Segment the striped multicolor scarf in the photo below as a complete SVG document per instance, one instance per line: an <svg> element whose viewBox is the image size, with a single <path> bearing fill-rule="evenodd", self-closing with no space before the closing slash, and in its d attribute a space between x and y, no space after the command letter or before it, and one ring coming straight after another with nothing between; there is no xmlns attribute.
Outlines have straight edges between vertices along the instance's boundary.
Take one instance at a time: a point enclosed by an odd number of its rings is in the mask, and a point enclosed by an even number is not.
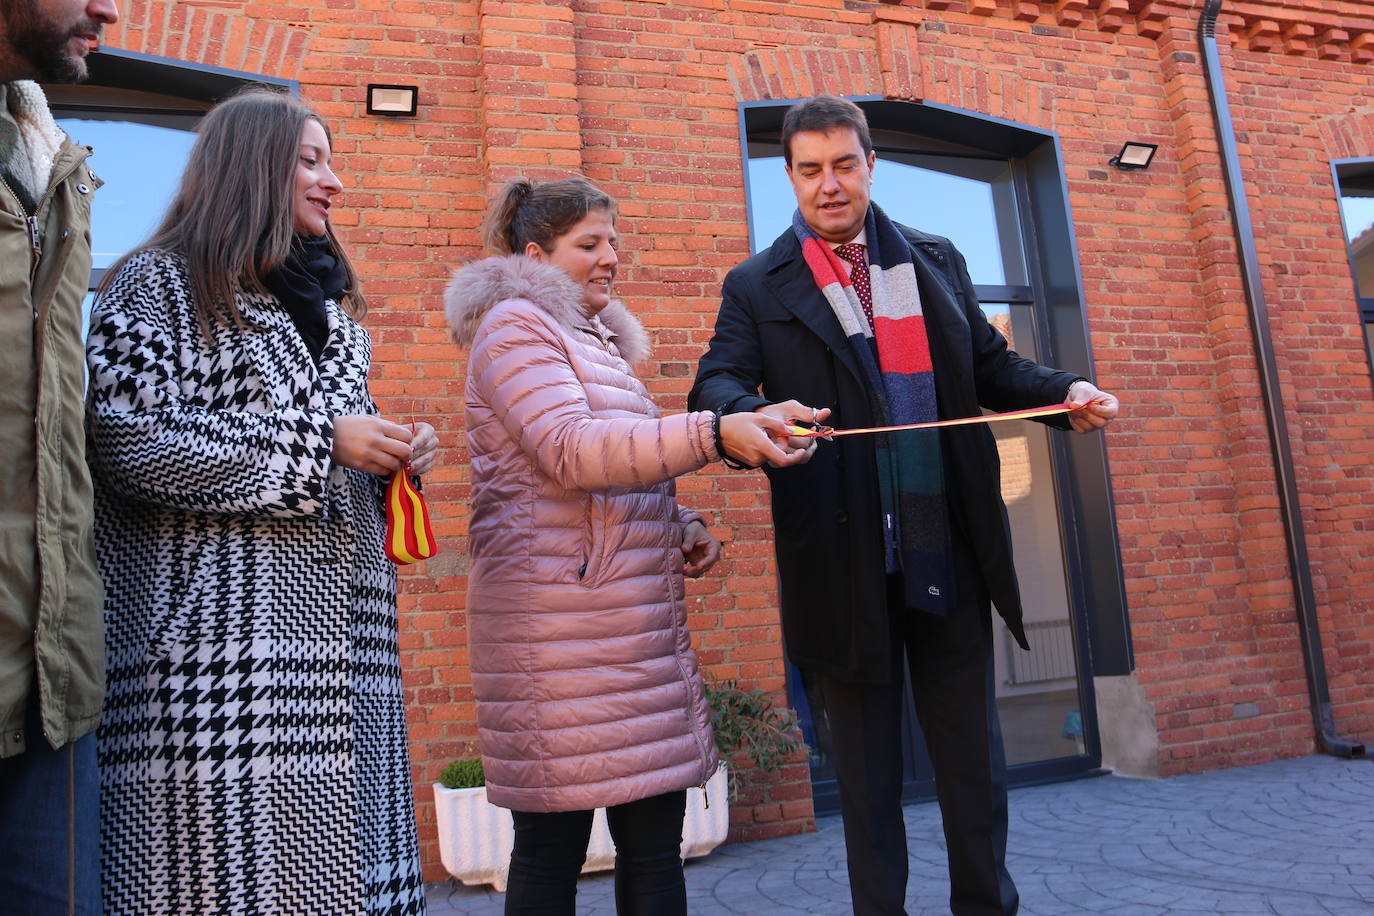
<svg viewBox="0 0 1374 916"><path fill-rule="evenodd" d="M799 210L793 216L793 228L801 243L804 258L857 355L866 378L875 424L885 426L933 421L939 419L931 358L910 247L893 222L872 202L865 221L874 324L871 328L849 277L834 252L804 221ZM903 572L908 606L943 615L954 606L954 579L951 569L950 533L939 430L912 430L879 435L876 456L885 525L888 572Z"/></svg>

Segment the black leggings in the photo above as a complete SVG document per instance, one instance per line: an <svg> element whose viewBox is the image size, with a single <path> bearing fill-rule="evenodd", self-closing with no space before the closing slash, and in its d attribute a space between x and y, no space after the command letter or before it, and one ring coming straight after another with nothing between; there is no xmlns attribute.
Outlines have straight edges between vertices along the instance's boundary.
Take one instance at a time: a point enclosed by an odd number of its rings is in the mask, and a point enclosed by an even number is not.
<svg viewBox="0 0 1374 916"><path fill-rule="evenodd" d="M679 791L607 808L607 821L616 849L615 882L616 909L619 916L686 916L686 890L680 853L686 793ZM515 832L505 907L505 916L574 916L578 875L585 860L594 814L593 810L549 813L512 812Z"/></svg>

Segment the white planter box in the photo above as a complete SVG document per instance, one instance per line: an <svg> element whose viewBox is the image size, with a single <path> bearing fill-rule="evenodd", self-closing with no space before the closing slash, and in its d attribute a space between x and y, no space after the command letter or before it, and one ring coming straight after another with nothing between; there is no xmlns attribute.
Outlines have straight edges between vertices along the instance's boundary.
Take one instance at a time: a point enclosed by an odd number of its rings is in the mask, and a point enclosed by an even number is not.
<svg viewBox="0 0 1374 916"><path fill-rule="evenodd" d="M448 872L466 885L489 884L498 892L504 892L513 840L513 826L509 810L489 804L484 787L450 790L437 783L434 787L441 860ZM703 789L688 789L681 852L683 859L707 854L725 839L729 824L726 769L723 763ZM613 869L615 853L603 808L595 812L584 872Z"/></svg>

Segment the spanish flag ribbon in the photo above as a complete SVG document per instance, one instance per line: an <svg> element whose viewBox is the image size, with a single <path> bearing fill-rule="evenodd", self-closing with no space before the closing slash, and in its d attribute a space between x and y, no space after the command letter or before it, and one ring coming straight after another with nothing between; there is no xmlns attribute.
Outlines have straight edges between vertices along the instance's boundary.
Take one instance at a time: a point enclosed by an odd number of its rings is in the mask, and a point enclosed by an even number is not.
<svg viewBox="0 0 1374 916"><path fill-rule="evenodd" d="M404 466L393 473L386 491L387 517L385 551L388 558L398 565L409 564L435 556L439 550L432 532L428 511L419 487L419 478L410 476Z"/></svg>
<svg viewBox="0 0 1374 916"><path fill-rule="evenodd" d="M839 436L966 425L1016 419L1026 419L1075 412L1097 402L1090 401L1083 404L1064 404L1000 413L905 425L837 430L822 426L808 428L792 425L788 425L788 435L797 438L820 438L829 439Z"/></svg>

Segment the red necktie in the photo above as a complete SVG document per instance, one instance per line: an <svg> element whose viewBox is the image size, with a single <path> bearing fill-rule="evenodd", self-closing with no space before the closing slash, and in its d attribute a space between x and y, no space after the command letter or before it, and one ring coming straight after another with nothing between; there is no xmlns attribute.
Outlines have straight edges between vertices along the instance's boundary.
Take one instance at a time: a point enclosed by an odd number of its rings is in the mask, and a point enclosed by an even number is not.
<svg viewBox="0 0 1374 916"><path fill-rule="evenodd" d="M872 297L868 265L867 267L865 245L849 243L835 247L834 253L854 265L850 274L851 283L862 306L871 330L874 326Z"/></svg>

